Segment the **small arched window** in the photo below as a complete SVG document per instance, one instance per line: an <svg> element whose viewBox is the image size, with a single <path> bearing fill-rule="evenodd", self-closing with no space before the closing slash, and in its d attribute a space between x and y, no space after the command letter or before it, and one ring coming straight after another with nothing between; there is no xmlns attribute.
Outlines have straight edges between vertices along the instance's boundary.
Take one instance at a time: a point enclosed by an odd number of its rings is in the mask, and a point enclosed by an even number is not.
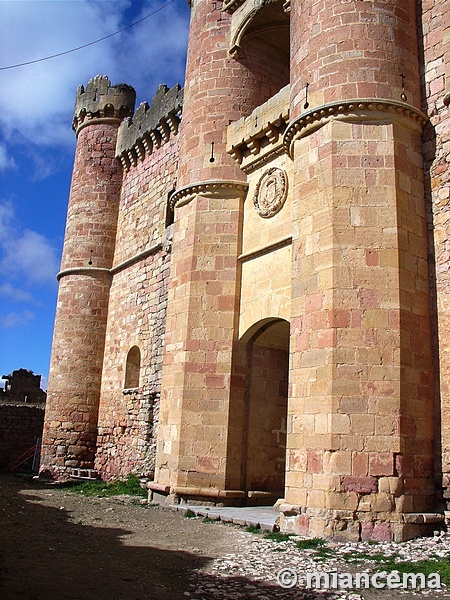
<svg viewBox="0 0 450 600"><path fill-rule="evenodd" d="M126 389L135 388L139 387L140 365L141 361L141 354L139 349L137 346L133 346L129 351L127 357L126 364L125 379L125 383L124 388Z"/></svg>

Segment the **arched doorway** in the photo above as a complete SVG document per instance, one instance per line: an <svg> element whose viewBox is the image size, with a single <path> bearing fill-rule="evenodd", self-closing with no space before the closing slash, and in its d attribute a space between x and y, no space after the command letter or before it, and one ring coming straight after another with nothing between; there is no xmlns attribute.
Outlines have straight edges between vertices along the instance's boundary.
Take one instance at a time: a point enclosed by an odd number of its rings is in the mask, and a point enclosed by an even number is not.
<svg viewBox="0 0 450 600"><path fill-rule="evenodd" d="M289 361L289 323L282 319L265 319L249 329L241 341L245 348L246 358L245 388L243 395L241 477L241 488L247 492L249 503L270 504L284 495L286 456L286 433Z"/></svg>

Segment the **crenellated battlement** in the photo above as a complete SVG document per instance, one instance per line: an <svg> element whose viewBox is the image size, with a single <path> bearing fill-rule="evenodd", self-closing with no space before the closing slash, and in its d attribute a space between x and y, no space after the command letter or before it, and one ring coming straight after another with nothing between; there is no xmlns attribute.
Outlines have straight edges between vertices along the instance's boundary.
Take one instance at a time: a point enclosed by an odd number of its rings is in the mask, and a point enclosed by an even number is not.
<svg viewBox="0 0 450 600"><path fill-rule="evenodd" d="M132 115L134 110L136 95L135 89L126 84L119 84L112 86L107 76L96 76L89 81L85 90L83 84L78 87L74 112L74 116L72 126L77 135L81 128L85 126L94 119L114 119L120 121Z"/></svg>
<svg viewBox="0 0 450 600"><path fill-rule="evenodd" d="M183 102L183 89L177 84L170 89L162 83L158 89L149 106L147 102L140 104L133 118L123 121L119 129L116 156L120 158L123 166L126 170L137 163L138 159L143 160L144 156L152 153L154 148L158 148L164 143L168 141L171 135L176 135L181 118L181 113Z"/></svg>

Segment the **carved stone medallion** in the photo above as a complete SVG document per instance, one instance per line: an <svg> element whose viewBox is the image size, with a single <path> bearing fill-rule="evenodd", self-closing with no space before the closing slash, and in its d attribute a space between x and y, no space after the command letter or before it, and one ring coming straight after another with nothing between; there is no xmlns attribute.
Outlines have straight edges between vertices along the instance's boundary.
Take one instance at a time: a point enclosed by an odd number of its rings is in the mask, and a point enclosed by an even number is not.
<svg viewBox="0 0 450 600"><path fill-rule="evenodd" d="M282 169L277 167L271 167L264 172L257 184L253 200L255 208L259 215L264 218L270 218L280 211L284 204L287 196L288 181L286 172Z"/></svg>

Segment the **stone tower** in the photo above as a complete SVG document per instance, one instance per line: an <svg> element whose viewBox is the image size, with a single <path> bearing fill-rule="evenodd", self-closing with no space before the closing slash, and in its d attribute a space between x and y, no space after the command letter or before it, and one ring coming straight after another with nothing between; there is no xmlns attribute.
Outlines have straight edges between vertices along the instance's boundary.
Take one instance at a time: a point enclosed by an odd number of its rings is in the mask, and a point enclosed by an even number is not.
<svg viewBox="0 0 450 600"><path fill-rule="evenodd" d="M122 168L115 154L118 127L123 119L134 113L135 91L127 85L111 86L107 77L94 77L85 89L80 85L77 94L73 124L77 142L61 267L58 277L59 289L48 390L47 410L42 447L41 471L60 477L70 476L73 469L93 469L96 444L98 409L109 293L111 279L109 270L112 266L122 174Z"/></svg>
<svg viewBox="0 0 450 600"><path fill-rule="evenodd" d="M404 513L430 512L435 505L433 474L433 397L426 217L420 137L427 117L422 113L415 0L363 2L309 0L291 3L291 89L290 122L283 142L294 163L294 183L291 339L303 339L293 352L290 379L293 383L292 395L303 408L293 419L287 443L290 462L286 478L285 528L289 522L298 531L354 538L403 539L420 520L408 519ZM309 507L299 511L293 505Z"/></svg>
<svg viewBox="0 0 450 600"><path fill-rule="evenodd" d="M267 100L288 81L288 70L279 66L279 53L252 43L241 54L231 55L231 18L220 2L212 3L208 0L195 0L192 4L181 134L178 185L171 199L175 212L174 237L166 335L166 349L170 356L163 371L162 392L156 477L159 486L171 486L180 497L192 495L193 491L203 489L214 495L214 490L240 487L236 472L223 458L227 453L232 398L230 388L234 345L237 339L240 269L238 258L242 248L241 230L244 200L248 187L245 175L227 151L227 125L252 111ZM205 452L204 432L213 427L216 442ZM227 491L227 497L242 497L243 491Z"/></svg>

